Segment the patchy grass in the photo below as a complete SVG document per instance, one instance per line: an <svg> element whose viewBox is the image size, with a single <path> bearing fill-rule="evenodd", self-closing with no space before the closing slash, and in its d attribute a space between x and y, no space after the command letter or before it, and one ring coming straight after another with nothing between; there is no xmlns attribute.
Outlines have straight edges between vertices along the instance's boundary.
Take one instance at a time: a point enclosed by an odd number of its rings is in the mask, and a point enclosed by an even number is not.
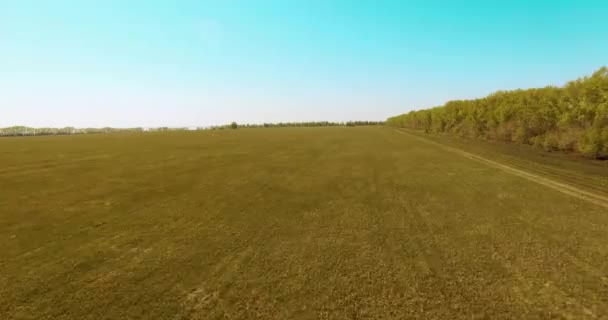
<svg viewBox="0 0 608 320"><path fill-rule="evenodd" d="M599 318L608 316L608 216L604 208L428 144L390 128L375 127L242 129L225 131L10 138L0 140L0 319L93 319L150 318L175 319L259 319L496 318ZM552 165L568 172L548 172L553 179L585 181L590 172L559 158ZM518 166L535 170L548 163L511 153ZM498 161L507 159L480 143L477 151ZM589 188L602 189L601 178L590 183ZM605 167L593 168L603 177Z"/></svg>

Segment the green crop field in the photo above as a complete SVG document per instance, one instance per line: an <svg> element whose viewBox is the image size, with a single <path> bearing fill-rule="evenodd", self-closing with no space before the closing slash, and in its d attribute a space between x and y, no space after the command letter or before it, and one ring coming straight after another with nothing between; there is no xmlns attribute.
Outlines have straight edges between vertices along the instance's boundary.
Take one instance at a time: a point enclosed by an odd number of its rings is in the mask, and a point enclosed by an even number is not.
<svg viewBox="0 0 608 320"><path fill-rule="evenodd" d="M459 140L413 134L386 127L323 127L220 130L200 132L139 133L0 138L0 319L123 319L132 318L187 319L429 319L608 318L608 168L604 163L561 154L533 155L516 147L478 143L473 147Z"/></svg>

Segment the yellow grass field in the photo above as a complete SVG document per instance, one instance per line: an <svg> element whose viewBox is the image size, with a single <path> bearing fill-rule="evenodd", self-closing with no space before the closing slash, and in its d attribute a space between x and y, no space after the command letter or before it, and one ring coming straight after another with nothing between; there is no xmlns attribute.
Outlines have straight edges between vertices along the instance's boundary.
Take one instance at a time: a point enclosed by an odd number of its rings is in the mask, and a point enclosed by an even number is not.
<svg viewBox="0 0 608 320"><path fill-rule="evenodd" d="M186 319L431 319L608 318L608 208L604 206L608 168L598 162L580 161L565 155L523 158L513 146L469 146L460 140L425 137L386 127L326 127L219 130L213 131L0 138L0 319L115 319L138 318ZM561 184L592 194L596 202L441 147L437 143Z"/></svg>

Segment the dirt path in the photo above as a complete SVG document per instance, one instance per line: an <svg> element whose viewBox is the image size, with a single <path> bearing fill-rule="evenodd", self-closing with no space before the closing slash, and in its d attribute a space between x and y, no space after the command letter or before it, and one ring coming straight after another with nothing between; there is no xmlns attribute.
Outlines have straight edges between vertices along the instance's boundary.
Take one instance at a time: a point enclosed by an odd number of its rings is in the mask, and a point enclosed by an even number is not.
<svg viewBox="0 0 608 320"><path fill-rule="evenodd" d="M436 146L443 149L477 161L512 174L529 180L553 189L563 193L589 202L603 207L608 208L608 197L597 194L563 183L518 169L462 150L444 145L400 130L395 130L398 132L412 137L416 139Z"/></svg>

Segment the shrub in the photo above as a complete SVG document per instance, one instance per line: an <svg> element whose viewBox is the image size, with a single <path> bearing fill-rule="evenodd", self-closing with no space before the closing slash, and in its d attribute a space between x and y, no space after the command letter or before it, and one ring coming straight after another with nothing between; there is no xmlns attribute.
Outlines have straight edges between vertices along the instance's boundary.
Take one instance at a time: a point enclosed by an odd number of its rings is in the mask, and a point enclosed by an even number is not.
<svg viewBox="0 0 608 320"><path fill-rule="evenodd" d="M594 158L599 158L604 149L602 138L602 133L600 129L596 128L592 128L582 135L579 141L579 151Z"/></svg>
<svg viewBox="0 0 608 320"><path fill-rule="evenodd" d="M560 143L559 134L556 132L547 132L542 139L542 148L547 151L554 151L559 150L559 141Z"/></svg>

